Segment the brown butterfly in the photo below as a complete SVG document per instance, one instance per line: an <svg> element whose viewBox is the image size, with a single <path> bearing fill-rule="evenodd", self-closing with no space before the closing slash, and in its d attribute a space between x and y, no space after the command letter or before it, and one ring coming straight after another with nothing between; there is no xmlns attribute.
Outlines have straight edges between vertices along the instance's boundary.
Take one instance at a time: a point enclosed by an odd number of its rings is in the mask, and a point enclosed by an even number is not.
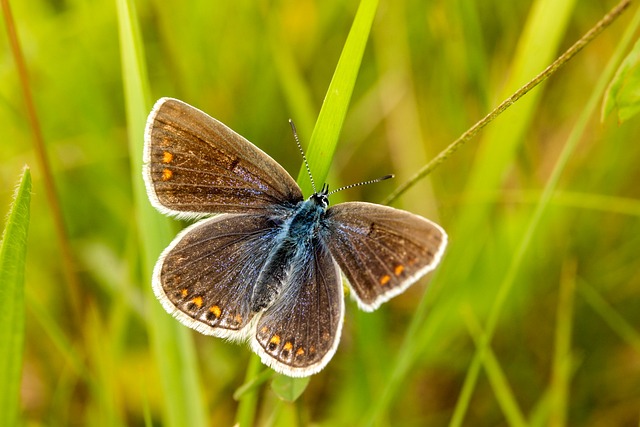
<svg viewBox="0 0 640 427"><path fill-rule="evenodd" d="M439 264L447 242L447 235L439 225L409 212L371 203L351 202L329 207L327 185L305 200L297 183L278 163L250 142L207 114L179 100L163 97L155 105L146 123L143 176L151 203L162 213L183 218L196 218L221 213L197 222L181 232L162 253L154 269L153 288L163 307L185 325L205 334L236 340L247 340L264 363L278 372L295 377L307 376L321 371L335 353L340 337L344 313L344 302L341 273L346 277L353 296L361 309L371 311L406 288Z"/></svg>

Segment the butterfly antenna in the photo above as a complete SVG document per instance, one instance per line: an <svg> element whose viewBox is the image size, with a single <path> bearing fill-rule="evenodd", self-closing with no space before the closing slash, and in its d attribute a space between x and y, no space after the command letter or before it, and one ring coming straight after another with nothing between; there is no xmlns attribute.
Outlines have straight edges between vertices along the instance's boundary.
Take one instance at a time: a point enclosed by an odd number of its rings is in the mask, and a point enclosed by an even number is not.
<svg viewBox="0 0 640 427"><path fill-rule="evenodd" d="M292 129L293 135L301 154L307 171L313 188L314 193L318 193L317 192L314 180L305 154L303 149L302 148L299 140L294 122L290 119L289 118L289 123Z"/></svg>
<svg viewBox="0 0 640 427"><path fill-rule="evenodd" d="M359 186L366 185L383 181L389 179L394 178L394 174L390 174L378 178L358 183L347 185L334 190L328 193L327 196L340 191L350 189Z"/></svg>

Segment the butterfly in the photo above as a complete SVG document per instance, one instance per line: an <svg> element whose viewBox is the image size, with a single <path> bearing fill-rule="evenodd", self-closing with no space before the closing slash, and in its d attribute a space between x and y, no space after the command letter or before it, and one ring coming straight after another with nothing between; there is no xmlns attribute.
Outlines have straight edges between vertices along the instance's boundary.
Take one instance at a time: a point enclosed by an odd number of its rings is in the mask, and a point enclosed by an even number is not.
<svg viewBox="0 0 640 427"><path fill-rule="evenodd" d="M294 179L276 161L240 135L207 114L177 99L161 98L153 108L146 123L143 174L150 203L164 214L182 218L203 218L182 231L161 254L155 266L152 279L154 292L164 308L183 324L201 333L238 341L247 341L263 363L280 373L293 377L309 376L322 370L333 356L339 343L344 314L343 274L358 306L371 312L437 266L447 245L447 234L439 225L415 214L381 205L362 202L348 202L329 207L327 186L305 199Z"/></svg>

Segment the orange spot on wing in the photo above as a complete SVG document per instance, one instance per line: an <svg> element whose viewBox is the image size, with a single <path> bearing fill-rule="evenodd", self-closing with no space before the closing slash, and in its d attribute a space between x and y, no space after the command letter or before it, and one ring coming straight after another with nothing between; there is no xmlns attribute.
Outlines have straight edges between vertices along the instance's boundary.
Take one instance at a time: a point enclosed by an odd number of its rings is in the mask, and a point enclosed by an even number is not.
<svg viewBox="0 0 640 427"><path fill-rule="evenodd" d="M188 293L188 290L185 288L180 291L180 295L184 298L187 297Z"/></svg>
<svg viewBox="0 0 640 427"><path fill-rule="evenodd" d="M214 314L215 317L218 318L221 316L221 309L219 306L215 305L214 305L210 307L209 311Z"/></svg>
<svg viewBox="0 0 640 427"><path fill-rule="evenodd" d="M167 164L172 162L174 156L173 155L173 154L167 151L165 151L163 152L162 163L163 163Z"/></svg>
<svg viewBox="0 0 640 427"><path fill-rule="evenodd" d="M203 304L203 300L202 297L198 296L196 297L195 297L190 301L194 304L199 308L201 308Z"/></svg>
<svg viewBox="0 0 640 427"><path fill-rule="evenodd" d="M283 347L283 350L290 351L293 347L292 343L289 341L287 341Z"/></svg>
<svg viewBox="0 0 640 427"><path fill-rule="evenodd" d="M173 175L173 172L170 170L166 168L162 170L162 179L163 181L167 181L171 179Z"/></svg>
<svg viewBox="0 0 640 427"><path fill-rule="evenodd" d="M279 345L281 341L281 340L280 336L276 334L271 337L270 342L272 344Z"/></svg>
<svg viewBox="0 0 640 427"><path fill-rule="evenodd" d="M394 271L395 275L399 275L403 272L404 268L404 266L402 265L397 265L394 269Z"/></svg>
<svg viewBox="0 0 640 427"><path fill-rule="evenodd" d="M389 275L385 275L381 277L379 283L384 286L385 285L390 281L391 277Z"/></svg>
<svg viewBox="0 0 640 427"><path fill-rule="evenodd" d="M296 356L300 356L304 355L305 352L303 348L301 347L299 348L298 348L296 352Z"/></svg>

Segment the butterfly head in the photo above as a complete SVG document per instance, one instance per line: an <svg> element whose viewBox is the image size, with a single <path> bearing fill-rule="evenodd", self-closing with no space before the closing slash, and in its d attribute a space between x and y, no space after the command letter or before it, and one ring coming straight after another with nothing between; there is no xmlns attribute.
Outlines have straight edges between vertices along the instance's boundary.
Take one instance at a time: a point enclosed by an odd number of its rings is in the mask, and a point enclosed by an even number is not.
<svg viewBox="0 0 640 427"><path fill-rule="evenodd" d="M329 206L328 196L336 192L352 188L358 186L383 181L394 177L395 176L390 174L382 177L341 187L330 192L326 183L323 186L320 192L316 191L316 187L310 167L303 149L300 143L295 126L292 120L290 118L289 122L292 129L293 135L301 154L314 191L314 194L307 199L323 209L325 209Z"/></svg>
<svg viewBox="0 0 640 427"><path fill-rule="evenodd" d="M320 192L316 192L308 198L310 201L314 202L315 205L319 206L324 209L328 208L329 203L328 198L329 193L328 189L328 185L325 183L322 188Z"/></svg>

